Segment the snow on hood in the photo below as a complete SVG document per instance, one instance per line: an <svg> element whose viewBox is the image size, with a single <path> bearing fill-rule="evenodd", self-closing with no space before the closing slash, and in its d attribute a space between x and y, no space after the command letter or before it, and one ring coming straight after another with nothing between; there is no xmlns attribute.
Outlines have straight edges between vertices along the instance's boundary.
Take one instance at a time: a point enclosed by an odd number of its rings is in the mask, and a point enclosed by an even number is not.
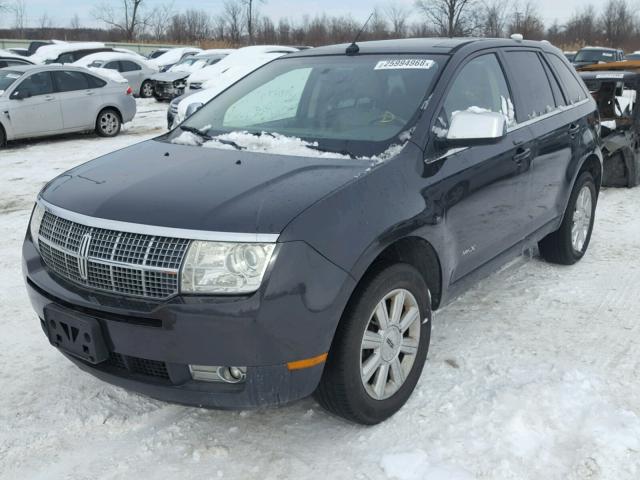
<svg viewBox="0 0 640 480"><path fill-rule="evenodd" d="M150 64L156 67L161 67L167 65L171 65L177 63L181 59L184 54L193 52L194 53L200 53L202 50L198 48L188 47L182 48L175 48L170 50L159 56L154 59L149 60L149 64Z"/></svg>
<svg viewBox="0 0 640 480"><path fill-rule="evenodd" d="M40 47L29 59L36 63L43 63L49 60L55 60L60 55L64 53L78 50L98 48L105 48L104 43L98 42L86 42L68 43L57 43Z"/></svg>
<svg viewBox="0 0 640 480"><path fill-rule="evenodd" d="M171 143L180 145L197 146L226 150L237 150L236 145L242 149L251 152L305 157L343 159L350 159L349 155L333 152L326 152L318 150L318 142L309 142L299 138L273 133L264 132L255 135L245 131L236 131L219 135L207 140L193 133L185 131L180 135L172 139ZM404 147L406 140L401 144L394 144L380 154L372 157L357 157L358 160L367 160L377 163L385 161L397 155Z"/></svg>

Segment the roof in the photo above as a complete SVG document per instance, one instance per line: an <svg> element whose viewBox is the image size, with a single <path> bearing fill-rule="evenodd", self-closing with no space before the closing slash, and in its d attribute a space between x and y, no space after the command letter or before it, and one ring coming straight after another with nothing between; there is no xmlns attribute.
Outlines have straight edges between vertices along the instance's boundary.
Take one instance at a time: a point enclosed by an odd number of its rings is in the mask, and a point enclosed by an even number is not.
<svg viewBox="0 0 640 480"><path fill-rule="evenodd" d="M122 52L97 52L99 53L89 54L71 64L75 66L87 66L96 61L111 62L109 61L127 60L135 62L144 66L149 69L152 69L147 60L140 56Z"/></svg>
<svg viewBox="0 0 640 480"><path fill-rule="evenodd" d="M47 60L55 60L59 55L70 52L100 48L106 48L103 42L81 42L69 43L63 42L65 43L57 43L41 46L30 58L36 62L44 62Z"/></svg>
<svg viewBox="0 0 640 480"><path fill-rule="evenodd" d="M477 44L487 48L495 47L524 46L557 50L551 44L543 42L525 40L521 41L510 39L480 38L437 38L414 38L357 42L359 49L359 54L374 54L417 53L448 54L467 45ZM291 54L289 57L324 55L340 55L345 53L349 43L318 47Z"/></svg>
<svg viewBox="0 0 640 480"><path fill-rule="evenodd" d="M581 49L582 50L592 50L611 51L618 51L621 49L610 47L588 46L586 46Z"/></svg>
<svg viewBox="0 0 640 480"><path fill-rule="evenodd" d="M74 66L69 64L65 65L55 64L49 64L45 65L37 64L35 65L19 65L8 67L6 69L18 72L24 73L36 70L43 71L70 70L86 72L89 71L83 67Z"/></svg>

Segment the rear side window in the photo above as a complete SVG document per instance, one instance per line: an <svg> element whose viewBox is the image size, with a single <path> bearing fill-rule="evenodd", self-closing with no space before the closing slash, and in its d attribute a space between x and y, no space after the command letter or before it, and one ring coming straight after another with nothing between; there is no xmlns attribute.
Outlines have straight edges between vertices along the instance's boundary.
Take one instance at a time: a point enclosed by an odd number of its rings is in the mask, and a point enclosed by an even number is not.
<svg viewBox="0 0 640 480"><path fill-rule="evenodd" d="M568 103L571 104L578 102L587 98L583 88L573 73L565 63L558 57L552 54L547 57L548 58L559 77L563 85L566 93Z"/></svg>
<svg viewBox="0 0 640 480"><path fill-rule="evenodd" d="M40 72L32 75L23 81L16 90L20 91L22 93L28 93L32 96L35 96L53 93L53 84L49 72Z"/></svg>
<svg viewBox="0 0 640 480"><path fill-rule="evenodd" d="M81 90L92 88L89 78L81 72L71 71L55 71L53 74L57 91L61 92L65 92Z"/></svg>
<svg viewBox="0 0 640 480"><path fill-rule="evenodd" d="M104 68L118 71L122 71L120 69L120 62L116 61L113 61L106 64L105 64Z"/></svg>
<svg viewBox="0 0 640 480"><path fill-rule="evenodd" d="M106 82L105 81L94 76L85 74L87 78L90 85L90 88L100 88L105 86Z"/></svg>
<svg viewBox="0 0 640 480"><path fill-rule="evenodd" d="M447 95L437 121L435 131L436 135L444 135L450 126L452 117L458 112L473 109L478 109L501 113L506 117L509 127L515 124L514 110L509 89L501 66L495 54L486 54L475 58L467 63L458 73Z"/></svg>
<svg viewBox="0 0 640 480"><path fill-rule="evenodd" d="M556 106L551 86L543 65L537 53L530 51L506 51L505 55L515 84L520 93L517 108L517 119L519 123L533 119L555 110Z"/></svg>
<svg viewBox="0 0 640 480"><path fill-rule="evenodd" d="M128 72L141 70L141 67L137 64L131 61L124 60L126 61L120 61L121 70L119 71L124 72Z"/></svg>

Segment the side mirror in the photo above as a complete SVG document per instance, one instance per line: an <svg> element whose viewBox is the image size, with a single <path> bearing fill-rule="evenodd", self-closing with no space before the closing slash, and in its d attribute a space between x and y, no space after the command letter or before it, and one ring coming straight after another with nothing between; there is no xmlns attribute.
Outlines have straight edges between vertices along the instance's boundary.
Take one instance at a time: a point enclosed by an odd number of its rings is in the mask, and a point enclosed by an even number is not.
<svg viewBox="0 0 640 480"><path fill-rule="evenodd" d="M11 94L10 99L17 100L21 100L32 97L29 91L22 91L16 90Z"/></svg>
<svg viewBox="0 0 640 480"><path fill-rule="evenodd" d="M451 147L480 145L494 143L505 137L507 132L507 126L505 116L501 113L485 111L480 112L479 111L459 111L453 115L450 127L444 140L447 145Z"/></svg>
<svg viewBox="0 0 640 480"><path fill-rule="evenodd" d="M186 110L185 117L186 118L190 117L192 115L200 109L203 105L203 103L198 102L194 102L189 105Z"/></svg>

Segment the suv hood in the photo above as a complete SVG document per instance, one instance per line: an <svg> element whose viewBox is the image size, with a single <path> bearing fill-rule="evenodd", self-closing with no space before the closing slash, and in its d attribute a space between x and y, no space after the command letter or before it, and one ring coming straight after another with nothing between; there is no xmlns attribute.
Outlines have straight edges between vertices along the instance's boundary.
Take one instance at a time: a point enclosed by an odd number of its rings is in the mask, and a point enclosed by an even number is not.
<svg viewBox="0 0 640 480"><path fill-rule="evenodd" d="M156 140L149 140L107 155L77 167L59 176L46 185L40 195L44 200L59 207L93 217L150 225L200 230L245 233L280 233L293 218L327 194L366 172L372 162L360 160L315 158L226 150L169 144Z"/></svg>

